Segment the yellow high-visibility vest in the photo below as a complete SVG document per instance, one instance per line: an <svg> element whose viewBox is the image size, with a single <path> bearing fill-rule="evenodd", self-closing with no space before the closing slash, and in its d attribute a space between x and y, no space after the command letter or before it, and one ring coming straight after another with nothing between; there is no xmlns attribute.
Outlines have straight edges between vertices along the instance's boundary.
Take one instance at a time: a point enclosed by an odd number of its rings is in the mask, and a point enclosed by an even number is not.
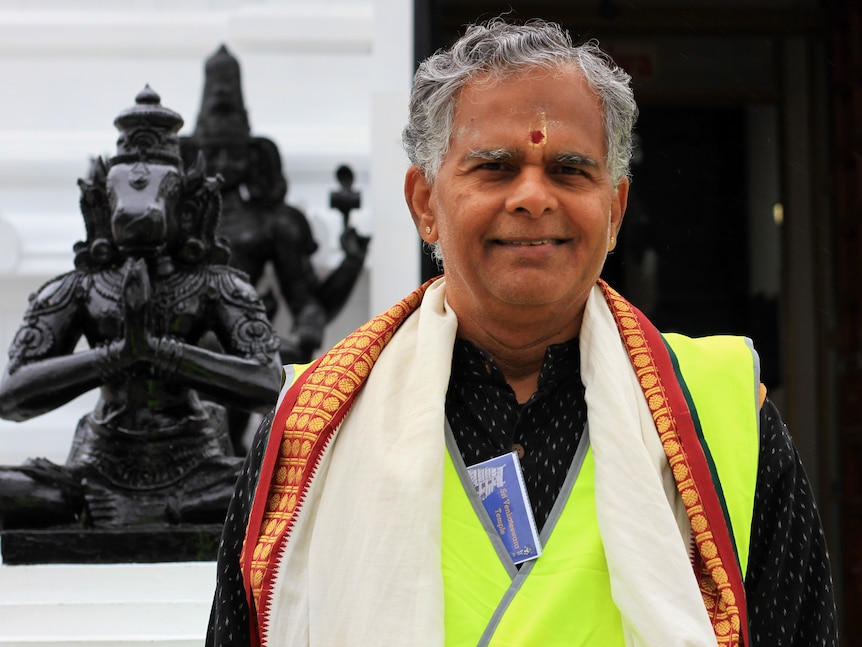
<svg viewBox="0 0 862 647"><path fill-rule="evenodd" d="M573 469L580 469L539 559L517 572L508 556L498 555L493 530L488 531L467 493L472 484L450 457L458 450L451 444L445 467L443 503L443 565L446 647L483 645L521 647L539 645L622 647L624 642L621 618L611 596L609 576L595 510L593 457L586 445L578 451ZM677 364L707 458L720 480L720 497L724 502L742 574L746 573L759 447L759 368L755 354L744 338L721 336L694 339L676 335L663 335Z"/></svg>

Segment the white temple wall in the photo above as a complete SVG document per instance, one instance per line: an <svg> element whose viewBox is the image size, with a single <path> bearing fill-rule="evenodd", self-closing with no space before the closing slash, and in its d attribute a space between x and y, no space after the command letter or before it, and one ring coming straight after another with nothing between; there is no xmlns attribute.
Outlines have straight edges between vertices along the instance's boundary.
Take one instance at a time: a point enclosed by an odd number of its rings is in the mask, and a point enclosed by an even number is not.
<svg viewBox="0 0 862 647"><path fill-rule="evenodd" d="M112 154L116 137L113 120L147 83L187 122L180 134L191 133L200 103L205 59L224 43L241 62L244 96L254 134L272 138L280 149L289 183L288 202L305 210L321 248L313 262L322 276L338 264L341 214L329 209L329 192L337 187L333 173L342 162L353 167L363 206L350 217L359 231L374 237L363 273L344 312L327 328L326 346L410 292L419 282L418 240L403 202L402 181L407 162L399 146L412 69L412 2L405 0L139 0L132 4L97 0L0 0L0 367L27 305L27 296L48 279L73 268L72 245L85 236L79 209L77 179L86 175L91 157ZM215 583L215 563L0 566L0 646L54 647L71 645L201 647ZM0 464L18 464L35 455L64 462L76 421L93 407L95 392L26 423L0 421Z"/></svg>

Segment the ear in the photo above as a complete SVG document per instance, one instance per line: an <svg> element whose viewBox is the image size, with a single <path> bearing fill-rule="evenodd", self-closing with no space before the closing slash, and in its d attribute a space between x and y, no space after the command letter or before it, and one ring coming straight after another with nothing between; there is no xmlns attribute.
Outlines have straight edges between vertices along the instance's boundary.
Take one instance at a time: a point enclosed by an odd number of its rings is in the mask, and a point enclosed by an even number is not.
<svg viewBox="0 0 862 647"><path fill-rule="evenodd" d="M610 222L608 252L612 251L616 246L623 218L627 205L630 183L628 178L624 177L619 182L614 192L611 203L610 215Z"/></svg>
<svg viewBox="0 0 862 647"><path fill-rule="evenodd" d="M421 238L428 243L435 243L438 236L435 224L435 218L431 208L431 187L426 178L423 171L417 166L413 165L406 172L404 187L405 199L417 230Z"/></svg>

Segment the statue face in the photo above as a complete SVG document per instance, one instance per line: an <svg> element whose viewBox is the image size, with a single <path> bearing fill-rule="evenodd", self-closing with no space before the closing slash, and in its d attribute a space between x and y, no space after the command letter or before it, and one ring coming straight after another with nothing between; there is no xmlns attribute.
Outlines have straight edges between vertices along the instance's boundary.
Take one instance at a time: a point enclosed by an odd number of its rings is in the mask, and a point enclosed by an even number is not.
<svg viewBox="0 0 862 647"><path fill-rule="evenodd" d="M182 184L180 173L176 166L140 161L132 164L119 164L112 166L107 175L106 187L111 213L111 224L114 241L124 256L152 256L163 250L175 226L174 215Z"/></svg>
<svg viewBox="0 0 862 647"><path fill-rule="evenodd" d="M248 172L248 148L244 139L231 143L224 143L217 145L206 144L202 147L206 160L208 174L220 174L223 179L223 190L234 188L244 180Z"/></svg>

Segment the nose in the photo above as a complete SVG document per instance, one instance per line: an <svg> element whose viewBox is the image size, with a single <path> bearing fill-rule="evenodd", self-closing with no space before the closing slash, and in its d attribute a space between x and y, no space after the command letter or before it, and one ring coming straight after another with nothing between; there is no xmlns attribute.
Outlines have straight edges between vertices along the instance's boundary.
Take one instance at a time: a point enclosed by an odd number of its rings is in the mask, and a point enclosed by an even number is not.
<svg viewBox="0 0 862 647"><path fill-rule="evenodd" d="M511 190L506 202L506 207L509 212L536 218L556 209L558 205L558 201L544 169L539 167L524 167L519 172L512 185Z"/></svg>

